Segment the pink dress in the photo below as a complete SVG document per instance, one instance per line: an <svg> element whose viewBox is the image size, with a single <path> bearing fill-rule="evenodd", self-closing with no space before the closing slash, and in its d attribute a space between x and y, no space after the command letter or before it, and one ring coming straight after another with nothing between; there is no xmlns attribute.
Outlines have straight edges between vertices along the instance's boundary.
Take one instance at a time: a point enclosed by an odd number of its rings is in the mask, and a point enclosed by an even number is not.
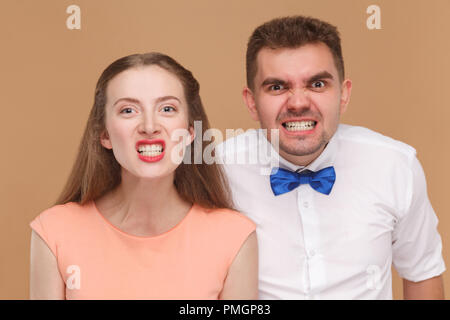
<svg viewBox="0 0 450 320"><path fill-rule="evenodd" d="M218 299L232 261L247 238L257 227L252 221L238 212L226 209L208 210L194 204L189 212L175 227L158 236L144 237L127 234L114 226L100 214L93 201L82 206L74 202L55 206L43 212L30 223L31 228L41 236L56 257L59 270L66 285L66 299Z"/></svg>

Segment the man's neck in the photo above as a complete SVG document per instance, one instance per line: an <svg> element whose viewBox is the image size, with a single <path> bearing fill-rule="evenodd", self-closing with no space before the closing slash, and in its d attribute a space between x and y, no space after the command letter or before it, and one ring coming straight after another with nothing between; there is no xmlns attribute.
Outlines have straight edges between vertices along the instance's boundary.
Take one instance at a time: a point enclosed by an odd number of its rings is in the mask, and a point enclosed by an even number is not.
<svg viewBox="0 0 450 320"><path fill-rule="evenodd" d="M279 155L286 160L291 163L297 166L305 167L309 165L321 155L325 149L327 144L315 152L311 154L300 156L289 154L280 149L279 151Z"/></svg>

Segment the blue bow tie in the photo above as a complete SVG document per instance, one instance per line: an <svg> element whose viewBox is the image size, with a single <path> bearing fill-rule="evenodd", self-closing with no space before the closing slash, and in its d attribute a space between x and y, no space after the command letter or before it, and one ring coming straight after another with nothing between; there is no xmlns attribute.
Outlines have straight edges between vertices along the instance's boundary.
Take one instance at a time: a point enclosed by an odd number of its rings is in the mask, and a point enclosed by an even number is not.
<svg viewBox="0 0 450 320"><path fill-rule="evenodd" d="M271 187L275 196L288 192L296 188L301 184L310 184L312 188L321 193L329 195L335 182L336 176L334 168L331 166L315 172L309 171L300 173L294 172L280 168L273 168L270 178ZM277 169L278 169L276 173L272 172Z"/></svg>

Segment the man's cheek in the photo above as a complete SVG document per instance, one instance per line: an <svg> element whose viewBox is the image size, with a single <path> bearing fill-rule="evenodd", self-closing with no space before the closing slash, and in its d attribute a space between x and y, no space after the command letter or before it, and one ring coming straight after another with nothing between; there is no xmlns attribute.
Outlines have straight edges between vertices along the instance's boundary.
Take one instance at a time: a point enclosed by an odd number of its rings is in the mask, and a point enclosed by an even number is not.
<svg viewBox="0 0 450 320"><path fill-rule="evenodd" d="M264 123L266 127L275 127L277 122L277 114L272 112L267 112L263 114L260 114L260 121Z"/></svg>

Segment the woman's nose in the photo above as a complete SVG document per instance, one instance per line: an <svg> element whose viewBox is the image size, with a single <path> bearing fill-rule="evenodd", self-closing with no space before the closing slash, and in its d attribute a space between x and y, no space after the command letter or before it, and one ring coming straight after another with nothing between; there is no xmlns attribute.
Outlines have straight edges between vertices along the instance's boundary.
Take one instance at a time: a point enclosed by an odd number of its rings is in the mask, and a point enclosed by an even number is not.
<svg viewBox="0 0 450 320"><path fill-rule="evenodd" d="M142 116L139 126L139 132L142 134L152 135L157 134L161 132L160 126L155 116L153 115L149 115L147 114Z"/></svg>

